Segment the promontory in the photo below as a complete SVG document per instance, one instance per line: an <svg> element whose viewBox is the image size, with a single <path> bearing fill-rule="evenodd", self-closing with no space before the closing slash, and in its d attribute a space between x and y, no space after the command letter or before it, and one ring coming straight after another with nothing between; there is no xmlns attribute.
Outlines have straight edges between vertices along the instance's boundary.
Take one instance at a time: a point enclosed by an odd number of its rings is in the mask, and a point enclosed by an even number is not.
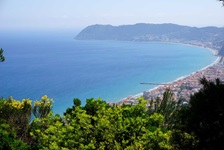
<svg viewBox="0 0 224 150"><path fill-rule="evenodd" d="M82 30L75 38L77 40L111 40L134 41L154 41L169 42L182 43L201 46L212 48L217 50L221 50L224 45L224 28L212 27L213 26L207 27L200 27L202 28L186 26L174 24L153 24L137 23L139 24L129 25L114 26L110 25L100 25L98 24L89 26Z"/></svg>

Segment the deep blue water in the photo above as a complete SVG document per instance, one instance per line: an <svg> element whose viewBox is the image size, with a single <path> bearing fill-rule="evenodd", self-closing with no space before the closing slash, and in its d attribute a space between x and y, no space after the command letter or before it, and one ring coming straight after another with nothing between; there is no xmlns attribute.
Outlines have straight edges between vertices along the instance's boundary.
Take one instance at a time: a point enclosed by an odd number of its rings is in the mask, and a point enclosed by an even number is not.
<svg viewBox="0 0 224 150"><path fill-rule="evenodd" d="M211 52L206 49L178 44L154 42L137 42L115 41L80 41L74 40L72 32L56 34L43 32L19 33L6 33L0 35L0 47L5 50L6 61L0 64L0 96L7 97L12 96L16 99L29 98L33 100L38 100L41 96L45 94L54 99L54 113L61 113L65 111L67 107L71 107L73 98L77 98L81 99L84 105L86 98L96 98L100 97L109 102L116 102L127 96L137 94L155 87L150 85L141 85L140 82L169 82L177 78L198 70L212 63L216 58Z"/></svg>

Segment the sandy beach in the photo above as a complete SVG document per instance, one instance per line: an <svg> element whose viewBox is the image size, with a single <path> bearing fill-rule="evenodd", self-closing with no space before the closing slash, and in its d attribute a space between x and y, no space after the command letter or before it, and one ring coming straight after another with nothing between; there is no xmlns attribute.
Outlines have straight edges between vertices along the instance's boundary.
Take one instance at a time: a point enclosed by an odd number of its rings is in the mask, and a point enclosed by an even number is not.
<svg viewBox="0 0 224 150"><path fill-rule="evenodd" d="M124 99L119 103L132 104L130 103L134 104L137 103L136 98L142 96L146 99L153 99L157 97L162 97L166 89L170 89L174 94L174 98L177 99L181 98L187 101L189 100L190 96L191 95L198 91L201 87L199 80L203 77L204 77L209 80L214 80L218 78L222 80L223 82L224 78L224 62L221 56L218 56L216 60L214 62L207 66L197 71L185 76L180 77L175 80L171 82L165 83L147 91L145 91L134 96L129 96ZM218 51L214 49L209 48L205 48L209 50L214 54L212 55L217 55ZM197 46L195 45L190 45L193 46Z"/></svg>

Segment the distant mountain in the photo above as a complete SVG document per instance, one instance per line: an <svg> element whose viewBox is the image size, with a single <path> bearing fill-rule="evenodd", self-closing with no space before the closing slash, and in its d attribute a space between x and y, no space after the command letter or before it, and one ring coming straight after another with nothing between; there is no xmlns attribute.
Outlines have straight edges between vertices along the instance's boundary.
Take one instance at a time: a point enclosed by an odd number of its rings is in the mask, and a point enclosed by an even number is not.
<svg viewBox="0 0 224 150"><path fill-rule="evenodd" d="M74 39L81 40L112 40L135 41L156 41L171 42L175 42L191 44L203 46L213 48L220 50L224 45L224 28L210 27L206 27L200 28L194 27L184 26L173 24L150 24L138 23L140 24L130 25L115 26L109 25L92 25L87 27L80 32Z"/></svg>

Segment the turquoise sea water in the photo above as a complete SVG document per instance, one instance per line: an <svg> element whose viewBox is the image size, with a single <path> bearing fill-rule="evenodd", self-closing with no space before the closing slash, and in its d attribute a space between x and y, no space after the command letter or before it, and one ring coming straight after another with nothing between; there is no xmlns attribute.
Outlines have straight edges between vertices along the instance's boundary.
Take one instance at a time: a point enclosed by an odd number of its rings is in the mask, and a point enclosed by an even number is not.
<svg viewBox="0 0 224 150"><path fill-rule="evenodd" d="M141 93L155 87L151 85L143 85L139 82L154 82L162 83L172 81L182 76L187 75L204 67L212 63L216 58L211 52L204 48L189 46L178 44L155 42L138 42L116 41L77 41L72 38L76 35L65 33L56 34L50 33L42 33L23 33L12 34L6 33L0 35L0 47L5 50L6 61L0 64L0 96L5 97L13 96L16 99L29 98L33 100L38 100L41 96L45 94L54 99L54 113L61 113L65 111L67 107L71 107L73 98L77 98L81 99L84 105L86 98L96 98L100 97L108 102L116 102L127 96Z"/></svg>

